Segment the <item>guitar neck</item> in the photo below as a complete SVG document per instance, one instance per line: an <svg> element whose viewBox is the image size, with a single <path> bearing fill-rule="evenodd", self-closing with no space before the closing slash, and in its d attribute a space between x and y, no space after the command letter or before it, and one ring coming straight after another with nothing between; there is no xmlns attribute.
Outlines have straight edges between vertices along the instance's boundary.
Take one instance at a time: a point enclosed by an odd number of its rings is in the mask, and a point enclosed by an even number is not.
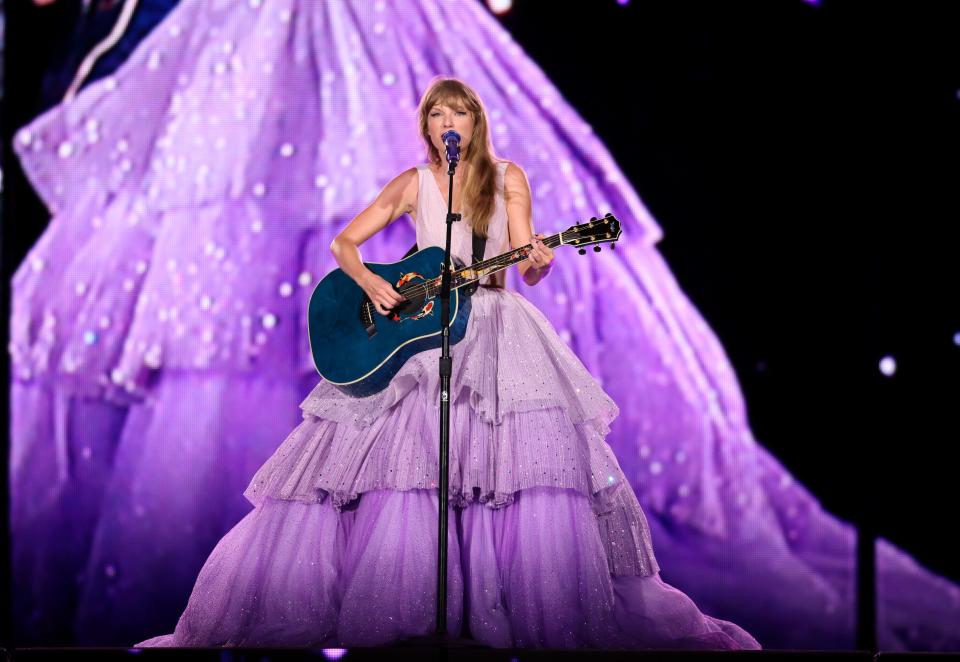
<svg viewBox="0 0 960 662"><path fill-rule="evenodd" d="M526 259L533 248L532 244L528 244L522 247L512 250L497 256L460 269L452 273L451 289L455 289L469 285L485 277L492 275ZM550 248L554 248L563 244L562 233L544 237L541 241Z"/></svg>
<svg viewBox="0 0 960 662"><path fill-rule="evenodd" d="M608 213L602 219L593 218L588 222L573 226L565 231L543 238L541 242L551 248L563 245L571 245L580 247L580 253L584 252L583 246L608 242L612 245L621 236L620 224L616 217ZM528 258L533 249L532 243L491 258L459 269L451 273L451 289L457 289L472 284L485 277L492 275ZM399 290L401 294L413 296L422 295L433 296L439 293L441 277L439 276L430 280ZM598 245L594 250L600 250Z"/></svg>

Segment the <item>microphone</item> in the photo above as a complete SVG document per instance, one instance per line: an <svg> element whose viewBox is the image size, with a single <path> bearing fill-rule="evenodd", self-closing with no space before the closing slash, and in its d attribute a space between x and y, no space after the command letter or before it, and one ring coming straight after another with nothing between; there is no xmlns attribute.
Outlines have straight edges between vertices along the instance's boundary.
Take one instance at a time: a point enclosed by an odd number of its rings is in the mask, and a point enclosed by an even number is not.
<svg viewBox="0 0 960 662"><path fill-rule="evenodd" d="M457 163L460 159L460 136L456 131L451 129L442 134L441 139L445 145L446 149L446 158L449 163Z"/></svg>

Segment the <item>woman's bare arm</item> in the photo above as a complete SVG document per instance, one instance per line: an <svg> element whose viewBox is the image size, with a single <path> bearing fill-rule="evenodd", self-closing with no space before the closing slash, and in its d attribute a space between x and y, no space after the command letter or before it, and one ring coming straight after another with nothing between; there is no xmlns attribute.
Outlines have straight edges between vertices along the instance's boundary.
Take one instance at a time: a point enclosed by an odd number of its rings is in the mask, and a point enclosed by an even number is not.
<svg viewBox="0 0 960 662"><path fill-rule="evenodd" d="M525 174L522 169L509 162L504 175L504 194L508 223L508 230L511 247L515 249L533 243L534 249L528 258L517 265L522 278L527 285L535 285L549 272L553 257L553 250L539 242L539 236L534 233L532 218L532 206L530 188Z"/></svg>
<svg viewBox="0 0 960 662"><path fill-rule="evenodd" d="M382 315L404 300L391 285L364 266L358 247L375 234L404 213L412 213L416 207L418 188L418 177L416 168L411 168L389 182L370 205L354 218L332 241L330 250L341 269L362 287Z"/></svg>

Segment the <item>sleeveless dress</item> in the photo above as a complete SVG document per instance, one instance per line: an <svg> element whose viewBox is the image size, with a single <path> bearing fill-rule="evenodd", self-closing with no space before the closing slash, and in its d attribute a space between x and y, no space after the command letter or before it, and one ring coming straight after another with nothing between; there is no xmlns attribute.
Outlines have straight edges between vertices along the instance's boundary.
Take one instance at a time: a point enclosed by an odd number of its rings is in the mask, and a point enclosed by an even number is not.
<svg viewBox="0 0 960 662"><path fill-rule="evenodd" d="M539 311L516 292L483 286L475 292L465 338L452 348L448 626L452 633L466 632L484 644L501 647L759 648L755 640L738 626L703 615L688 597L660 580L647 522L605 438L617 409ZM302 404L304 420L257 473L245 493L255 509L221 540L201 571L186 610L173 634L142 642L144 646L382 645L433 631L435 598L439 384L436 349L412 356L383 392L353 399L322 380ZM418 167L419 187L416 232L419 247L443 244L446 203L426 165ZM498 193L483 257L489 258L510 250L502 192ZM469 264L472 247L468 217L453 228L453 254ZM500 192L507 163L498 163Z"/></svg>

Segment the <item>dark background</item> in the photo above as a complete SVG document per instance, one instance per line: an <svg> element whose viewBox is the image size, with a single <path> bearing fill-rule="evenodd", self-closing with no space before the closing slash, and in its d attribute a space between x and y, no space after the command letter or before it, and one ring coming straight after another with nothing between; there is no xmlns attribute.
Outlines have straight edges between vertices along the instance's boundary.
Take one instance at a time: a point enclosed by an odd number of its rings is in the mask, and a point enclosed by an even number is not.
<svg viewBox="0 0 960 662"><path fill-rule="evenodd" d="M818 6L799 0L633 0L625 7L612 0L557 2L519 0L500 20L608 146L666 233L660 248L685 291L720 336L743 386L755 435L837 516L869 525L935 571L960 582L960 555L950 543L960 501L957 443L960 439L960 365L958 291L960 115L960 2L822 0ZM56 7L39 10L24 0L8 4L3 109L3 320L8 316L10 275L43 228L46 217L11 157L11 134L36 113L40 75L70 13ZM899 369L892 379L880 374L878 363L887 354L895 356ZM3 379L2 406L8 407Z"/></svg>
<svg viewBox="0 0 960 662"><path fill-rule="evenodd" d="M957 444L960 440L960 349L952 338L960 329L957 222L960 217L960 44L958 3L788 0L728 1L649 0L549 3L515 0L514 9L500 19L602 138L666 233L660 247L684 290L719 335L742 383L755 435L834 513L853 521L871 520L879 532L938 572L960 581L960 555L951 543L960 497ZM879 360L894 355L899 369L892 379L880 374Z"/></svg>

